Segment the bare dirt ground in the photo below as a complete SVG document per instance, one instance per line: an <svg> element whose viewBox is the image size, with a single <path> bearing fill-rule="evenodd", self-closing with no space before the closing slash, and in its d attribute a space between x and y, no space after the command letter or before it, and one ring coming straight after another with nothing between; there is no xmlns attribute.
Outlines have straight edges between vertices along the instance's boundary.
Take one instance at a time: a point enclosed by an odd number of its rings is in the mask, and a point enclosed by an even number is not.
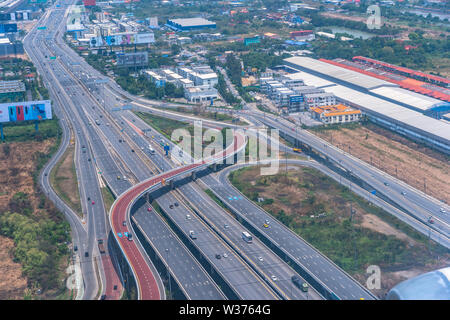
<svg viewBox="0 0 450 320"><path fill-rule="evenodd" d="M6 208L6 206L14 194L18 192L23 192L29 194L31 203L34 208L37 208L39 199L33 195L35 193L32 175L31 174L35 166L33 156L36 152L48 152L51 145L55 143L53 138L38 143L32 142L10 143L10 155L5 157L4 152L0 152L0 163L2 163L0 170L0 212Z"/></svg>
<svg viewBox="0 0 450 320"><path fill-rule="evenodd" d="M405 240L409 242L412 246L415 242L415 241L404 233L394 228L390 225L375 215L371 214L366 214L362 216L362 221L360 224L362 227L370 229L374 231L388 235L392 235L396 237L401 240Z"/></svg>
<svg viewBox="0 0 450 320"><path fill-rule="evenodd" d="M0 236L0 300L12 300L23 299L25 289L27 288L27 279L22 276L21 268L20 264L14 262L12 256L11 251L14 247L13 240L2 236Z"/></svg>
<svg viewBox="0 0 450 320"><path fill-rule="evenodd" d="M34 209L38 207L39 200L37 196L36 198L33 180L31 173L35 167L33 156L36 152L47 152L54 142L53 138L39 143L31 142L10 143L10 154L6 157L2 149L0 152L0 162L2 165L0 171L0 214L6 210L9 202L14 194L18 192L22 192L27 193ZM0 300L7 299L23 299L24 291L27 286L27 279L22 276L21 265L14 262L10 253L14 246L13 240L0 236Z"/></svg>
<svg viewBox="0 0 450 320"><path fill-rule="evenodd" d="M355 156L393 176L397 176L401 180L417 189L424 191L437 199L450 203L450 165L448 157L427 147L420 145L392 132L372 124L368 124L357 128L345 128L326 130L320 132L314 131L313 133L333 144L348 153L350 145L350 153Z"/></svg>

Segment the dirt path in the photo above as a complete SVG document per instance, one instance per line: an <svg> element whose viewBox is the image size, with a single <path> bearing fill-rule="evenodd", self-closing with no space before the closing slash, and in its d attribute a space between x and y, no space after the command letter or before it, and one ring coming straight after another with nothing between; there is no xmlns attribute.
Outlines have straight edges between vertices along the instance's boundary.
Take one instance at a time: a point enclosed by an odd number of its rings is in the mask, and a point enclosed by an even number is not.
<svg viewBox="0 0 450 320"><path fill-rule="evenodd" d="M394 228L390 225L378 217L374 215L370 214L366 214L362 216L362 221L360 224L361 227L367 228L386 235L392 235L396 237L401 240L406 240L412 245L416 242L404 233Z"/></svg>

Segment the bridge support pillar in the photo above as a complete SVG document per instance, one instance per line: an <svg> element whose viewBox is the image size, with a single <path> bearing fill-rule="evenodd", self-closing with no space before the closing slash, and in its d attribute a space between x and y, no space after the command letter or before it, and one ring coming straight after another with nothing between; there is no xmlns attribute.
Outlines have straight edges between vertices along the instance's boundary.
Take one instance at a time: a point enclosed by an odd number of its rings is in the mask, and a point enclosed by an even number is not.
<svg viewBox="0 0 450 320"><path fill-rule="evenodd" d="M1 122L0 125L0 130L1 140L4 141L4 139L3 126Z"/></svg>
<svg viewBox="0 0 450 320"><path fill-rule="evenodd" d="M175 189L174 188L174 180L172 180L174 179L170 180L169 185L171 190Z"/></svg>
<svg viewBox="0 0 450 320"><path fill-rule="evenodd" d="M197 177L196 175L196 171L193 171L191 175L192 180L195 181Z"/></svg>
<svg viewBox="0 0 450 320"><path fill-rule="evenodd" d="M214 163L213 166L213 171L216 172L217 170L217 163Z"/></svg>

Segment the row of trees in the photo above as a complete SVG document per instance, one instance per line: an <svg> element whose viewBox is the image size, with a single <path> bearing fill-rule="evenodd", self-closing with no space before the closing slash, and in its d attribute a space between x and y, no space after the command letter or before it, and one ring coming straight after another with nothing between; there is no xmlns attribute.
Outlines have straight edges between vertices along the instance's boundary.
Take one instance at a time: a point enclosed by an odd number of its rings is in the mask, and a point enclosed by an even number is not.
<svg viewBox="0 0 450 320"><path fill-rule="evenodd" d="M225 79L221 73L218 73L218 84L216 85L216 89L217 89L220 95L227 103L231 105L236 104L240 102L240 100L236 97L228 90Z"/></svg>
<svg viewBox="0 0 450 320"><path fill-rule="evenodd" d="M347 20L336 18L329 18L324 16L317 12L312 12L308 10L308 11L303 12L311 18L310 23L315 27L319 27L336 26L341 27L373 33L378 34L389 34L391 35L396 34L402 31L402 29L388 26L384 25L379 29L368 29L367 24L363 22L359 21Z"/></svg>
<svg viewBox="0 0 450 320"><path fill-rule="evenodd" d="M251 51L247 54L242 55L241 57L243 61L245 67L257 68L259 71L264 72L267 68L271 68L277 65L283 64L283 59L287 57L287 55L276 55L271 52L266 53L266 52Z"/></svg>
<svg viewBox="0 0 450 320"><path fill-rule="evenodd" d="M48 219L37 219L28 211L21 210L21 208L17 208L20 212L7 212L0 214L0 233L5 236L13 239L15 244L14 253L14 257L22 266L23 273L28 279L30 284L38 284L42 290L57 288L60 284L60 268L61 258L68 254L68 248L65 242L70 241L69 232L70 230L67 222L62 222L58 223ZM15 198L26 197L26 194L16 194Z"/></svg>
<svg viewBox="0 0 450 320"><path fill-rule="evenodd" d="M433 68L432 59L438 57L449 58L448 52L450 52L450 39L427 39L422 37L420 33L410 33L411 41L400 42L384 38L376 37L365 40L359 39L354 39L350 46L348 42L336 40L317 41L313 43L313 50L317 57L331 59L338 58L351 59L353 56L360 55L415 69L426 69ZM417 47L410 50L405 49L405 45L411 45Z"/></svg>
<svg viewBox="0 0 450 320"><path fill-rule="evenodd" d="M152 81L148 80L145 76L142 75L136 78L129 76L120 76L116 78L116 82L125 90L135 95L142 95L150 99L161 99L166 97L171 98L180 98L184 96L184 92L183 88L176 86L168 81L163 87L157 87Z"/></svg>

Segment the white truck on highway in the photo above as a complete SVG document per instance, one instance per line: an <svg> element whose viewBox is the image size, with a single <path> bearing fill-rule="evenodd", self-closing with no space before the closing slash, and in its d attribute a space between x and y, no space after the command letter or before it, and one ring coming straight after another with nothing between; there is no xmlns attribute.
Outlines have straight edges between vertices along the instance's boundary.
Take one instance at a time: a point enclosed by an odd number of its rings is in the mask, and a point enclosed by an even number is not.
<svg viewBox="0 0 450 320"><path fill-rule="evenodd" d="M243 233L242 231L242 236L243 240L247 242L248 243L252 243L252 237L248 232L244 231Z"/></svg>

